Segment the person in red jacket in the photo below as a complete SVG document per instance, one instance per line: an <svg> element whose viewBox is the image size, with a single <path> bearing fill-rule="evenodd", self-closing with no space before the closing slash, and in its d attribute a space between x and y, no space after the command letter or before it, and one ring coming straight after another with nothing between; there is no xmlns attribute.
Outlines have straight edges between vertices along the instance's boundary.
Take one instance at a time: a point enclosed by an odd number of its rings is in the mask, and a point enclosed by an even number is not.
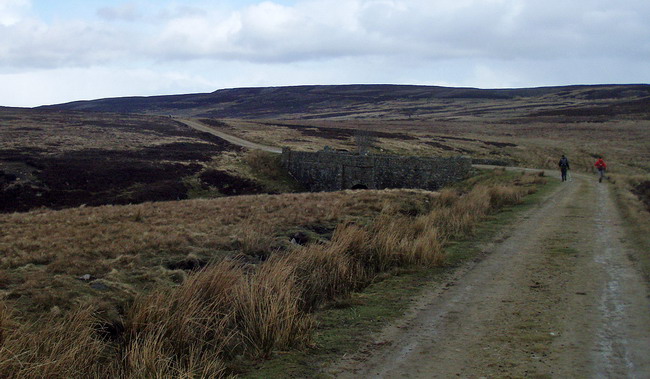
<svg viewBox="0 0 650 379"><path fill-rule="evenodd" d="M599 182L602 182L603 177L604 177L607 166L602 157L599 157L595 164L593 165L598 169L599 173Z"/></svg>

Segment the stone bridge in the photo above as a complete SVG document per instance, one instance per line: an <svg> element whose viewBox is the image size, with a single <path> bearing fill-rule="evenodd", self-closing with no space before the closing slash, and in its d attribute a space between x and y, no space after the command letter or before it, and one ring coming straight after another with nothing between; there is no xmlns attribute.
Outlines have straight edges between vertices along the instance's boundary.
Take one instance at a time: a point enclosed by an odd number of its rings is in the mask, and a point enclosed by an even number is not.
<svg viewBox="0 0 650 379"><path fill-rule="evenodd" d="M471 169L471 159L463 157L444 158L438 157L397 156L387 155L363 155L326 149L318 152L305 152L295 151L285 148L282 152L282 164L297 180L311 191L333 191L347 189L418 188L429 190L436 190L448 183L461 180L469 176Z"/></svg>

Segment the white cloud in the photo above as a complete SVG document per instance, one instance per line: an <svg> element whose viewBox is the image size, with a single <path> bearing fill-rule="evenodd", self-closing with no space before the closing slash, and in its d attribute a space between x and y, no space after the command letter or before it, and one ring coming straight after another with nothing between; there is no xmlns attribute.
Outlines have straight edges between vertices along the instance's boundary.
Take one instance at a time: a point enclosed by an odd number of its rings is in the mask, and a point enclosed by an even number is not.
<svg viewBox="0 0 650 379"><path fill-rule="evenodd" d="M28 0L0 0L0 26L10 26L20 22L25 16L25 14L29 9L32 3Z"/></svg>

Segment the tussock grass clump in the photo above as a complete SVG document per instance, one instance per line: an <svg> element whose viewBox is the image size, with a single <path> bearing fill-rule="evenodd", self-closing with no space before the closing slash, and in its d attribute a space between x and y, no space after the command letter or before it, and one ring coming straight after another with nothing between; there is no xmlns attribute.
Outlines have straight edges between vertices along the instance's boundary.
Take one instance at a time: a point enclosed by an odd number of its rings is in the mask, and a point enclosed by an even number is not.
<svg viewBox="0 0 650 379"><path fill-rule="evenodd" d="M334 300L366 285L370 277L368 262L374 257L369 247L371 235L364 229L354 224L345 223L339 225L335 231L332 240L325 244L311 244L279 258L283 264L292 266L301 291L300 295L302 308L307 311L311 311L324 303Z"/></svg>
<svg viewBox="0 0 650 379"><path fill-rule="evenodd" d="M0 309L2 320L1 332L2 336L0 347L0 375L4 378L49 378L98 377L100 373L99 365L105 361L104 342L95 335L95 328L97 321L93 315L92 309L86 308L71 312L61 319L44 324L27 323L23 325L11 322L7 309L2 305Z"/></svg>
<svg viewBox="0 0 650 379"><path fill-rule="evenodd" d="M269 223L260 224L249 218L244 222L241 225L236 232L235 239L236 237L235 245L238 250L244 254L259 257L266 257L274 251L275 239L273 233L278 227Z"/></svg>
<svg viewBox="0 0 650 379"><path fill-rule="evenodd" d="M189 352L180 359L172 359L169 351L164 337L160 334L154 334L144 338L139 338L131 342L126 348L123 361L108 374L104 373L99 377L106 378L132 378L136 379L157 378L216 378L225 377L227 372L225 363L211 352L203 350L202 346L192 346Z"/></svg>
<svg viewBox="0 0 650 379"><path fill-rule="evenodd" d="M300 290L300 308L304 311L311 311L326 302L331 301L342 295L346 294L358 287L356 283L364 280L365 278L360 269L346 252L334 245L312 244L298 250L279 259L281 264L289 266L293 268L296 281Z"/></svg>
<svg viewBox="0 0 650 379"><path fill-rule="evenodd" d="M517 204L520 202L526 193L519 188L506 186L501 185L488 188L488 192L490 199L490 210L497 210L506 206Z"/></svg>
<svg viewBox="0 0 650 379"><path fill-rule="evenodd" d="M453 189L444 189L439 192L438 196L435 200L435 204L439 207L448 207L455 203L458 199L460 195L458 191Z"/></svg>
<svg viewBox="0 0 650 379"><path fill-rule="evenodd" d="M230 261L223 261L192 275L183 285L171 290L160 290L136 300L126 317L122 345L122 365L115 370L130 377L165 377L175 373L185 373L183 377L217 377L223 373L226 367L222 360L226 351L233 351L237 349L238 342L236 338L237 331L232 328L234 314L231 308L231 292L243 281L244 273L237 263Z"/></svg>
<svg viewBox="0 0 650 379"><path fill-rule="evenodd" d="M282 350L301 345L308 341L313 324L312 320L309 315L300 311L300 289L296 282L293 268L278 261L273 261L261 265L257 273L248 277L237 285L234 289L231 303L238 332L242 342L252 355L260 357L268 357L273 350Z"/></svg>

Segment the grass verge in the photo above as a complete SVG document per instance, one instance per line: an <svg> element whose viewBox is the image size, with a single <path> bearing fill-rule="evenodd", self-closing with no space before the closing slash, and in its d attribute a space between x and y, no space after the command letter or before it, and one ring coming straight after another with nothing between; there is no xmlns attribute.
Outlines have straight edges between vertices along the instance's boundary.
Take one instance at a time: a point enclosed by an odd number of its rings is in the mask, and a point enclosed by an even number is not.
<svg viewBox="0 0 650 379"><path fill-rule="evenodd" d="M626 233L626 244L630 247L633 252L632 258L641 270L647 283L650 285L650 210L647 204L648 199L646 191L645 196L638 191L642 183L646 183L650 182L650 176L646 175L630 176L621 176L616 177L615 183L611 186L614 188L614 198L620 210Z"/></svg>

